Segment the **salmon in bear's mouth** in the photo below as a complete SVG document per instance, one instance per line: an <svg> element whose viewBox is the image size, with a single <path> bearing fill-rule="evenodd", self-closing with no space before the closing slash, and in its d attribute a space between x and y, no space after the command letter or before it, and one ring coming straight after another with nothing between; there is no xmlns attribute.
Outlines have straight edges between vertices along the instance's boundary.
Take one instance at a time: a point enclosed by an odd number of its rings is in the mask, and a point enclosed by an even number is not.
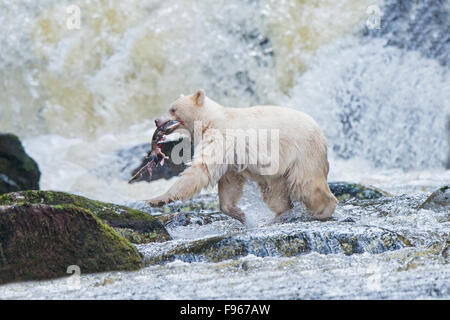
<svg viewBox="0 0 450 320"><path fill-rule="evenodd" d="M161 126L157 127L153 135L151 144L152 144L150 153L147 157L151 154L154 149L154 144L157 144L156 145L165 140L165 137L174 131L182 125L182 122L175 120L169 120L162 124ZM156 120L155 123L156 125Z"/></svg>
<svg viewBox="0 0 450 320"><path fill-rule="evenodd" d="M170 120L157 127L152 137L151 144L151 151L147 154L146 159L149 159L148 163L141 168L128 182L129 183L133 182L136 178L142 174L146 168L149 173L151 177L153 168L159 165L163 167L165 160L169 158L161 151L160 143L164 141L167 135L173 132L183 124L179 121L175 120ZM157 124L157 121L154 122Z"/></svg>

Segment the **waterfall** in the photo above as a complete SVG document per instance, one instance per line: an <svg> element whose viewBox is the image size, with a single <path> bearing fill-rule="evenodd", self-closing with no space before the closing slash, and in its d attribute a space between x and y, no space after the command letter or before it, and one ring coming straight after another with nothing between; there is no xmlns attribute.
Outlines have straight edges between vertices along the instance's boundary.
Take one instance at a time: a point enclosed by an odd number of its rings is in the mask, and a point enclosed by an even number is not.
<svg viewBox="0 0 450 320"><path fill-rule="evenodd" d="M380 168L415 169L444 168L449 148L446 118L450 115L449 36L449 1L380 1L319 1L255 0L206 2L182 0L113 1L69 0L0 0L0 22L4 29L0 36L0 130L18 134L42 167L44 187L66 186L65 177L74 180L109 162L114 151L146 142L153 126L152 122L176 97L202 87L210 97L224 105L244 107L257 104L276 104L297 108L312 115L323 129L329 142L330 160L344 161L360 159ZM380 30L367 27L369 5L380 9ZM80 14L80 28L69 27L68 20L74 15L69 6L76 6ZM73 191L84 192L80 181Z"/></svg>

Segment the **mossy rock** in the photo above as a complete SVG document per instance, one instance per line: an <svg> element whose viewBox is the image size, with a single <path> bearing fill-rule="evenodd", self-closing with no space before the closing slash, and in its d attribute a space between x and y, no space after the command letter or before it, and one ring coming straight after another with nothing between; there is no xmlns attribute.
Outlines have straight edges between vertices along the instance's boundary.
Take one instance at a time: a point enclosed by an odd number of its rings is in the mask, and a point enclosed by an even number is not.
<svg viewBox="0 0 450 320"><path fill-rule="evenodd" d="M12 134L0 134L0 194L22 190L27 190L31 189L35 190L39 189L40 172L37 163L30 157L26 153L18 137Z"/></svg>
<svg viewBox="0 0 450 320"><path fill-rule="evenodd" d="M1 195L0 198L0 205L11 205L21 203L28 203L54 205L69 204L88 210L98 217L103 220L126 238L132 242L137 243L160 242L172 239L164 227L159 221L149 214L141 211L118 205L92 200L84 197L62 192L48 191L22 191Z"/></svg>
<svg viewBox="0 0 450 320"><path fill-rule="evenodd" d="M88 210L72 205L67 204L52 206L41 204L20 204L12 206L0 206L0 283L15 281L48 279L67 275L67 268L72 265L79 265L81 273L91 273L118 270L136 270L142 266L142 256L131 243L119 235L111 228Z"/></svg>
<svg viewBox="0 0 450 320"><path fill-rule="evenodd" d="M384 196L391 196L388 193L379 189L374 187L370 187L355 183L341 182L330 182L329 185L331 191L336 197L339 200L359 199L360 200L375 199L380 198Z"/></svg>
<svg viewBox="0 0 450 320"><path fill-rule="evenodd" d="M448 186L443 186L431 194L424 203L419 206L419 209L425 209L437 211L442 211L444 210L449 211L450 209L450 187Z"/></svg>

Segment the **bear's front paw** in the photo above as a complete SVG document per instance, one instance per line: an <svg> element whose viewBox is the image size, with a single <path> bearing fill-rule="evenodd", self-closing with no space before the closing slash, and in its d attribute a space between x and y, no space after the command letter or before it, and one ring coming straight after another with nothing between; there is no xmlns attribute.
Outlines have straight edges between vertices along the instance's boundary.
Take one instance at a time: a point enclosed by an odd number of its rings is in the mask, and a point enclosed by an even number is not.
<svg viewBox="0 0 450 320"><path fill-rule="evenodd" d="M169 200L164 198L159 197L147 201L147 204L151 207L160 207L165 205L170 202Z"/></svg>

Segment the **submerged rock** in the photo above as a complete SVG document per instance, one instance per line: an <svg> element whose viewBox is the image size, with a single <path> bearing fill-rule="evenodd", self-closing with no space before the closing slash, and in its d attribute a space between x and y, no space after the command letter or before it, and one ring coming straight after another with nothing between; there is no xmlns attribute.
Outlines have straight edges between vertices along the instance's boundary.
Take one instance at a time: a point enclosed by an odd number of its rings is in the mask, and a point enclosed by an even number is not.
<svg viewBox="0 0 450 320"><path fill-rule="evenodd" d="M389 194L377 188L364 186L360 184L355 183L339 182L330 182L329 185L331 192L340 200L347 200L352 198L361 199L359 200L368 199L373 199L380 198L384 196L390 196Z"/></svg>
<svg viewBox="0 0 450 320"><path fill-rule="evenodd" d="M232 218L226 215L219 211L213 212L181 212L168 214L164 215L156 216L157 219L163 222L164 221L165 226L169 228L173 228L181 226L194 225L202 226L208 224L218 221L230 220Z"/></svg>
<svg viewBox="0 0 450 320"><path fill-rule="evenodd" d="M174 228L182 226L195 225L202 226L219 221L234 220L220 211L219 201L217 194L210 193L212 194L206 194L198 195L186 201L178 201L165 205L160 208L151 208L145 205L141 209L150 213L170 230Z"/></svg>
<svg viewBox="0 0 450 320"><path fill-rule="evenodd" d="M39 189L40 172L37 163L30 157L26 153L18 137L12 134L0 134L0 194L16 191L33 189L35 190Z"/></svg>
<svg viewBox="0 0 450 320"><path fill-rule="evenodd" d="M450 210L450 187L448 186L444 186L432 193L427 199L424 203L419 206L419 209L425 209L437 211L446 210Z"/></svg>
<svg viewBox="0 0 450 320"><path fill-rule="evenodd" d="M314 252L323 254L342 253L349 255L357 253L380 253L391 250L396 250L410 245L409 240L399 234L383 228L372 226L356 226L345 223L339 223L331 225L325 225L319 222L312 223L290 224L283 225L282 229L276 226L263 227L246 231L232 235L222 235L191 241L173 241L160 244L153 244L138 246L138 248L144 255L144 264L158 264L178 260L189 262L199 261L214 262L250 255L262 257L271 256L293 256L305 253Z"/></svg>
<svg viewBox="0 0 450 320"><path fill-rule="evenodd" d="M27 203L52 205L69 204L84 209L88 210L105 222L130 241L136 243L145 243L157 241L166 241L172 239L162 224L150 214L123 206L91 200L84 197L62 192L48 191L22 191L7 194L0 196L0 205L10 205Z"/></svg>
<svg viewBox="0 0 450 320"><path fill-rule="evenodd" d="M190 214L201 213L216 213L220 212L219 203L217 194L212 193L210 194L204 194L195 196L189 200L181 201L177 201L167 204L160 208L150 208L150 207L143 209L150 212L155 215L156 218L165 224L169 221L173 219L177 214L182 213Z"/></svg>
<svg viewBox="0 0 450 320"><path fill-rule="evenodd" d="M52 206L41 204L20 204L11 206L0 206L0 283L22 280L37 280L65 276L70 265L77 265L82 273L91 273L115 270L136 270L142 266L142 257L135 247L89 211L76 206L67 204Z"/></svg>

